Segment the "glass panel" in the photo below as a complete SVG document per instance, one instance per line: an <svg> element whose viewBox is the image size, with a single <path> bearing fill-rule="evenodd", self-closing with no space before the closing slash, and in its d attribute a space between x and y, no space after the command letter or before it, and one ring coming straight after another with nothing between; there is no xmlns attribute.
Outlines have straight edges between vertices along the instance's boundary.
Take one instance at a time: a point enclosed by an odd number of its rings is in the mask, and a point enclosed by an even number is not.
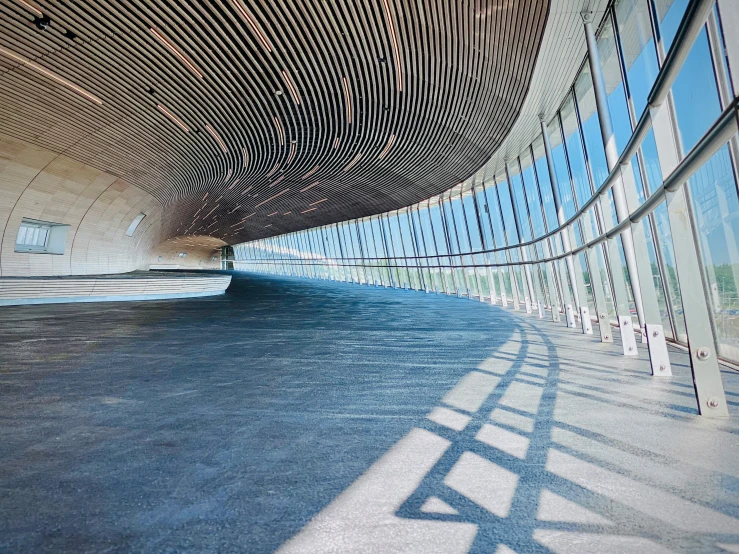
<svg viewBox="0 0 739 554"><path fill-rule="evenodd" d="M595 106L595 99L590 71L586 64L576 82L575 91L586 150L594 184L597 189L605 180L609 173L605 156L599 120Z"/></svg>
<svg viewBox="0 0 739 554"><path fill-rule="evenodd" d="M24 225L20 225L16 241L17 244L23 245L27 244L26 239L26 235L29 228Z"/></svg>
<svg viewBox="0 0 739 554"><path fill-rule="evenodd" d="M739 233L739 200L728 148L725 144L690 180L690 195L702 253L705 275L709 289L709 299L713 308L720 353L724 356L732 359L739 359L739 298L737 293L739 282L739 249L737 245Z"/></svg>
<svg viewBox="0 0 739 554"><path fill-rule="evenodd" d="M574 204L572 193L572 189L562 141L559 124L559 119L555 118L548 127L552 150L552 157L554 164L560 198L566 219L572 218L576 210Z"/></svg>
<svg viewBox="0 0 739 554"><path fill-rule="evenodd" d="M612 25L609 19L603 26L597 41L600 57L600 61L605 83L608 102L618 153L621 154L630 137L632 132L630 116L627 106L625 93L621 75L619 59Z"/></svg>
<svg viewBox="0 0 739 554"><path fill-rule="evenodd" d="M561 109L561 119L566 143L567 155L569 161L572 179L576 196L576 204L578 207L582 205L592 196L592 192L585 162L574 103L572 97L568 96Z"/></svg>
<svg viewBox="0 0 739 554"><path fill-rule="evenodd" d="M465 215L463 211L462 201L457 191L452 197L451 204L454 224L460 249L459 251L465 253L470 251L470 242L467 228Z"/></svg>
<svg viewBox="0 0 739 554"><path fill-rule="evenodd" d="M408 259L405 264L410 268L417 266L417 261L414 259L416 255L414 244L414 238L411 231L408 209L398 212L398 219L401 235L402 243L404 254ZM419 271L412 269L408 269L408 274L409 286L415 289L420 289L421 287Z"/></svg>
<svg viewBox="0 0 739 554"><path fill-rule="evenodd" d="M515 207L519 222L518 231L522 240L516 242L527 242L532 240L532 236L527 209L527 205L518 164L515 160L509 163L509 172L511 180L511 187L515 201ZM517 235L515 227L513 235Z"/></svg>
<svg viewBox="0 0 739 554"><path fill-rule="evenodd" d="M680 135L682 141L683 153L687 153L698 141L719 116L721 111L717 87L711 59L709 46L705 27L697 38L672 87L673 97Z"/></svg>
<svg viewBox="0 0 739 554"><path fill-rule="evenodd" d="M552 189L543 142L543 138L540 134L532 145L534 155L536 172L544 208L548 229L551 230L558 228L558 221L553 196Z"/></svg>
<svg viewBox="0 0 739 554"><path fill-rule="evenodd" d="M449 254L449 249L442 213L442 207L440 204L430 205L429 214L430 214L436 249L439 254ZM442 273L444 278L444 287L447 292L452 292L456 291L456 284L450 267L443 267ZM451 266L451 259L447 257L440 260L442 266Z"/></svg>
<svg viewBox="0 0 739 554"><path fill-rule="evenodd" d="M420 210L419 215L421 222L421 228L426 251L428 255L436 255L436 244L434 238L434 232L431 224L430 209L428 205ZM441 270L437 267L431 269L432 278L434 285L433 289L438 292L442 292L445 290L442 280ZM440 265L440 258L431 258L428 265L435 266Z"/></svg>
<svg viewBox="0 0 739 554"><path fill-rule="evenodd" d="M525 199L528 206L528 213L530 217L530 222L533 229L533 237L537 238L545 234L545 230L543 218L543 211L539 195L537 182L529 151L527 150L520 157L524 189L525 193ZM537 250L541 257L542 251L538 245Z"/></svg>
<svg viewBox="0 0 739 554"><path fill-rule="evenodd" d="M480 251L484 249L481 238L480 232L480 228L478 221L474 203L474 196L472 192L468 192L463 198L463 210L466 218L468 234L471 248L472 251Z"/></svg>
<svg viewBox="0 0 739 554"><path fill-rule="evenodd" d="M637 119L646 107L648 95L655 81L659 70L649 14L649 5L647 0L617 0L615 7L617 24L630 93Z"/></svg>
<svg viewBox="0 0 739 554"><path fill-rule="evenodd" d="M680 23L687 7L689 0L654 0L663 44L665 53L669 51Z"/></svg>

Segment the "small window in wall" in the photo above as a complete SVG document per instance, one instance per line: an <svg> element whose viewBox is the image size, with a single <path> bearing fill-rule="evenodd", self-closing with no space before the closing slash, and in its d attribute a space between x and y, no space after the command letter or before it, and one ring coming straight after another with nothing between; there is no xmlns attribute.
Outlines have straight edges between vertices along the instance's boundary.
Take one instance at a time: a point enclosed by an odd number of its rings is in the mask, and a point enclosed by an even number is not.
<svg viewBox="0 0 739 554"><path fill-rule="evenodd" d="M47 254L64 254L67 233L69 229L69 225L23 218L16 239L15 252Z"/></svg>
<svg viewBox="0 0 739 554"><path fill-rule="evenodd" d="M143 213L138 214L130 224L130 225L126 232L126 236L133 236L136 229L141 222L147 215Z"/></svg>

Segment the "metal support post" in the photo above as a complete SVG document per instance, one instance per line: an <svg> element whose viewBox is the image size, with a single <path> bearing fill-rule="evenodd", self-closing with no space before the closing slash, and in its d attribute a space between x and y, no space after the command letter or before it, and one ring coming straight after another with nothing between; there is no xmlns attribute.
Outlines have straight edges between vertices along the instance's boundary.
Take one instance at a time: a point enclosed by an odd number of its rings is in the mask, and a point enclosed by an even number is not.
<svg viewBox="0 0 739 554"><path fill-rule="evenodd" d="M728 417L728 410L718 363L716 346L711 324L710 304L707 298L700 266L701 262L696 238L693 231L685 187L690 186L686 183L674 192L665 192L671 232L676 245L674 249L676 270L681 294L694 386L700 415L716 417ZM669 98L658 105L649 105L650 113L663 179L669 175L678 164L678 151Z"/></svg>
<svg viewBox="0 0 739 554"><path fill-rule="evenodd" d="M588 59L593 81L593 87L602 138L609 172L617 165L619 157L608 104L604 79L599 58L599 53L596 39L592 25L593 13L583 13L584 28L588 51ZM638 272L631 228L627 228L621 234L622 243L638 318L641 328L645 330L645 320L639 276ZM619 223L630 216L622 180L618 178L612 188L617 219ZM631 325L625 327L620 325L624 354L628 354L632 337L629 336ZM625 322L625 318L631 318L631 314L624 311L623 301L617 303L619 322ZM617 268L611 267L614 274ZM618 268L622 267L619 260Z"/></svg>

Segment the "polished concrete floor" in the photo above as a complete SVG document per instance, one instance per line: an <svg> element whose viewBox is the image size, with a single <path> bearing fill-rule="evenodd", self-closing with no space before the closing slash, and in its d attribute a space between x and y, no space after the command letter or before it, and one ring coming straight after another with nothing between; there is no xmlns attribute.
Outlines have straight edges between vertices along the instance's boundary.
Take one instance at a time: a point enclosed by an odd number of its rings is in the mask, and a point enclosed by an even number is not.
<svg viewBox="0 0 739 554"><path fill-rule="evenodd" d="M727 421L698 418L685 354L673 351L674 378L650 378L644 350L638 359L624 359L618 349L548 321L464 299L339 283L236 274L226 296L180 301L14 307L0 310L0 552L379 552L459 553L466 552L739 552L739 374L728 369L722 374L733 414Z"/></svg>

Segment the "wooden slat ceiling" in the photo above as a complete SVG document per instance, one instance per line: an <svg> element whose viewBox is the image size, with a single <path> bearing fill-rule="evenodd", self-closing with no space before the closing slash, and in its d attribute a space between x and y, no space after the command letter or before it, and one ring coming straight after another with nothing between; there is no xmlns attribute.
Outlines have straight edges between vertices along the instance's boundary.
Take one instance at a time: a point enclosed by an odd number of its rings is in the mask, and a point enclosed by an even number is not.
<svg viewBox="0 0 739 554"><path fill-rule="evenodd" d="M210 235L234 243L400 208L436 194L473 175L496 151L519 114L530 83L549 10L549 0L264 0L153 1L137 0L0 0L0 131L33 143L120 177L152 194L165 205L165 236ZM51 24L43 31L33 22L49 18Z"/></svg>

